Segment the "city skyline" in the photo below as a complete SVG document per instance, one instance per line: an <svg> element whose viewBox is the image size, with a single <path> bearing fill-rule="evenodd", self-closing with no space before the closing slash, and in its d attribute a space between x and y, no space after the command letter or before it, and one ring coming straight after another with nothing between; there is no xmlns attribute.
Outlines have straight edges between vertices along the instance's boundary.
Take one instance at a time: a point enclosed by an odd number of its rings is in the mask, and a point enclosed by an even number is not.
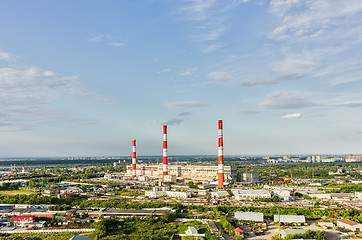
<svg viewBox="0 0 362 240"><path fill-rule="evenodd" d="M52 2L40 0L27 1L2 1L0 12L0 26L2 30L0 41L0 132L0 157L85 156L127 156L132 154L132 139L137 140L137 156L162 155L162 125L168 125L168 152L170 156L183 155L217 155L217 120L224 120L224 155L309 154L361 154L362 132L361 65L362 2L358 0L344 1L259 0L219 1L215 0L155 1L70 1Z"/></svg>

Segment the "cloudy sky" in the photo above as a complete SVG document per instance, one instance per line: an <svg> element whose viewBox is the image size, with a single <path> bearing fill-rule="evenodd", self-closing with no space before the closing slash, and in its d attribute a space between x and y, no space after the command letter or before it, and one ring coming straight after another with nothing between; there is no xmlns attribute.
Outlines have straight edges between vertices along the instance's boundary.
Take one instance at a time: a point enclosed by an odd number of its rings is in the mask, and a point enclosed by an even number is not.
<svg viewBox="0 0 362 240"><path fill-rule="evenodd" d="M173 0L117 1L70 0L58 1L36 0L30 1L0 0L0 157L131 155L131 139L136 139L138 155L162 155L162 124L169 124L169 155L217 154L217 120L223 119L225 154L335 154L362 153L362 0Z"/></svg>

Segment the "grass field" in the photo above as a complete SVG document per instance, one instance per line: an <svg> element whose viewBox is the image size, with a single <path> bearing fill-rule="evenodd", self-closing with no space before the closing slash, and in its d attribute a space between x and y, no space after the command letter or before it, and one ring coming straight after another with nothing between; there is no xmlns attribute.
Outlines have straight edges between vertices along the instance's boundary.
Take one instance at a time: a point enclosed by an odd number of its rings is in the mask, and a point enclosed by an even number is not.
<svg viewBox="0 0 362 240"><path fill-rule="evenodd" d="M0 191L0 195L15 195L19 194L28 195L36 194L36 192L25 190L3 190L5 191Z"/></svg>

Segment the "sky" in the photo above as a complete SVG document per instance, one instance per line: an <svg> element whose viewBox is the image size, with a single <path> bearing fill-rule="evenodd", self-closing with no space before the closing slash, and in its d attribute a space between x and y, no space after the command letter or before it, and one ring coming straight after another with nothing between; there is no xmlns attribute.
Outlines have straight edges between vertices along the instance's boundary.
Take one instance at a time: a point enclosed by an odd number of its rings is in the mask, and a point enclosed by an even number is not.
<svg viewBox="0 0 362 240"><path fill-rule="evenodd" d="M362 154L362 0L144 0L140 1L128 0L67 0L59 1L37 0L30 1L12 0L0 0L0 157L85 156L131 156L132 138L137 140L137 155L162 155L162 124L168 124L168 155L217 155L217 123L220 118L224 124L224 155L295 154Z"/></svg>

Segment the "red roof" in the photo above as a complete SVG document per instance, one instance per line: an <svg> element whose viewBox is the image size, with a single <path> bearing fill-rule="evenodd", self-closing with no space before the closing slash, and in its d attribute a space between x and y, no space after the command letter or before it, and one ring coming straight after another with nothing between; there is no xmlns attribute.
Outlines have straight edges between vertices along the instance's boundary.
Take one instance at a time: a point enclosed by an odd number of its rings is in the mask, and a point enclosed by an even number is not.
<svg viewBox="0 0 362 240"><path fill-rule="evenodd" d="M34 216L32 215L22 215L14 217L13 221L19 221L30 220L34 220Z"/></svg>
<svg viewBox="0 0 362 240"><path fill-rule="evenodd" d="M347 219L341 219L337 221L353 226L354 225L361 224Z"/></svg>
<svg viewBox="0 0 362 240"><path fill-rule="evenodd" d="M245 232L243 230L238 227L236 229L235 227L235 232Z"/></svg>

